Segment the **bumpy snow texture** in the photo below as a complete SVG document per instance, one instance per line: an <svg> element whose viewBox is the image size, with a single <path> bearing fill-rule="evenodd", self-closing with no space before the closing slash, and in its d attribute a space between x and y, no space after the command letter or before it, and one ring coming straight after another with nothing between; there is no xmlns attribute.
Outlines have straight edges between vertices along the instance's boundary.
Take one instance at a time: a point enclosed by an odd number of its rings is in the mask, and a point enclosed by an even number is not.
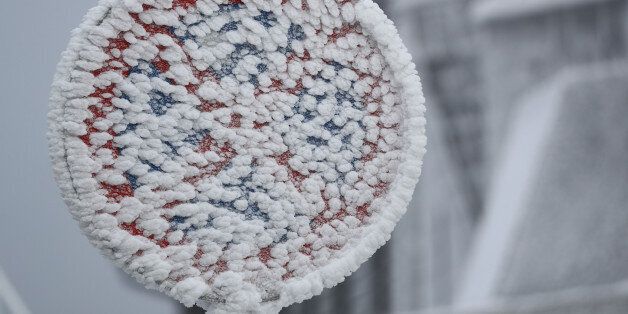
<svg viewBox="0 0 628 314"><path fill-rule="evenodd" d="M425 144L423 98L417 72L393 25L372 0L101 0L77 30L64 54L53 85L50 116L50 147L57 179L69 208L92 243L145 286L165 292L189 307L196 304L215 312L275 312L292 303L303 301L342 281L387 241L394 226L405 211L418 178Z"/></svg>

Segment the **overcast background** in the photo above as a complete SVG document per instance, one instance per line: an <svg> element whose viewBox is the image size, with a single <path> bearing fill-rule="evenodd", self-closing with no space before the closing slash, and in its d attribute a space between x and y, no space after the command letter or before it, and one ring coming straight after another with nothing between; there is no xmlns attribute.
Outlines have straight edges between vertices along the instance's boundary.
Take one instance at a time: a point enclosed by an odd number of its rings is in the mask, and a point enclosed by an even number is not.
<svg viewBox="0 0 628 314"><path fill-rule="evenodd" d="M161 295L148 293L125 277L90 245L68 213L53 179L45 135L47 126L46 117L50 87L57 63L68 42L71 30L77 26L89 8L95 5L96 1L59 0L55 1L24 0L20 1L4 1L0 10L0 101L0 145L0 265L32 313L103 313L176 313L177 305Z"/></svg>

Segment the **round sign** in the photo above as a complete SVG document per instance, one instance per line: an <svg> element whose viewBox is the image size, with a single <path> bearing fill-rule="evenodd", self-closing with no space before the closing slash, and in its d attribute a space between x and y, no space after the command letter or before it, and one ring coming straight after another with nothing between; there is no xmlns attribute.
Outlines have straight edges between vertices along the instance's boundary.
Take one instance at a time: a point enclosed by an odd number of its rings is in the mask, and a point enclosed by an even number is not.
<svg viewBox="0 0 628 314"><path fill-rule="evenodd" d="M423 96L414 65L394 26L372 0L101 0L75 32L60 64L52 90L50 118L50 147L57 179L69 208L90 240L120 267L149 288L158 289L184 303L224 312L275 312L285 306L305 300L342 281L389 239L392 229L406 209L419 176L425 141Z"/></svg>

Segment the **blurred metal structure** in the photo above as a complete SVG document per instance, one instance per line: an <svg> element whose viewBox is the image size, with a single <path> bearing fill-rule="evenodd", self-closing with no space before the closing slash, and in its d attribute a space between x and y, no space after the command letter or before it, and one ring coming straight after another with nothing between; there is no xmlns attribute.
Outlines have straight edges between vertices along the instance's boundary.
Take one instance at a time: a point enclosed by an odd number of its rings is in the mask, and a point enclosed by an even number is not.
<svg viewBox="0 0 628 314"><path fill-rule="evenodd" d="M626 31L622 24L626 20L625 1L619 0L537 0L531 1L503 0L484 0L476 2L470 13L475 23L478 35L481 43L478 47L482 56L483 74L486 84L486 122L489 154L498 154L509 124L513 118L513 109L517 100L530 92L531 87L552 76L565 67L599 61L623 58L626 56Z"/></svg>

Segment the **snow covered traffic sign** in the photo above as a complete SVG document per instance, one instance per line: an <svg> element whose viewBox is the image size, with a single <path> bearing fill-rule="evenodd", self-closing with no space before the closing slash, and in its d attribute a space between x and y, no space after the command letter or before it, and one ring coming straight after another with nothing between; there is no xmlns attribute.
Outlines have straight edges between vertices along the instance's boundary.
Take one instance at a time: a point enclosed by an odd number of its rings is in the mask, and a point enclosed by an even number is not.
<svg viewBox="0 0 628 314"><path fill-rule="evenodd" d="M372 0L101 0L75 32L59 66L51 97L49 145L57 178L68 207L94 245L145 286L165 292L188 306L196 305L218 312L277 312L283 307L321 293L322 289L339 283L387 241L394 226L405 211L418 179L425 143L423 98L417 72L393 25Z"/></svg>

